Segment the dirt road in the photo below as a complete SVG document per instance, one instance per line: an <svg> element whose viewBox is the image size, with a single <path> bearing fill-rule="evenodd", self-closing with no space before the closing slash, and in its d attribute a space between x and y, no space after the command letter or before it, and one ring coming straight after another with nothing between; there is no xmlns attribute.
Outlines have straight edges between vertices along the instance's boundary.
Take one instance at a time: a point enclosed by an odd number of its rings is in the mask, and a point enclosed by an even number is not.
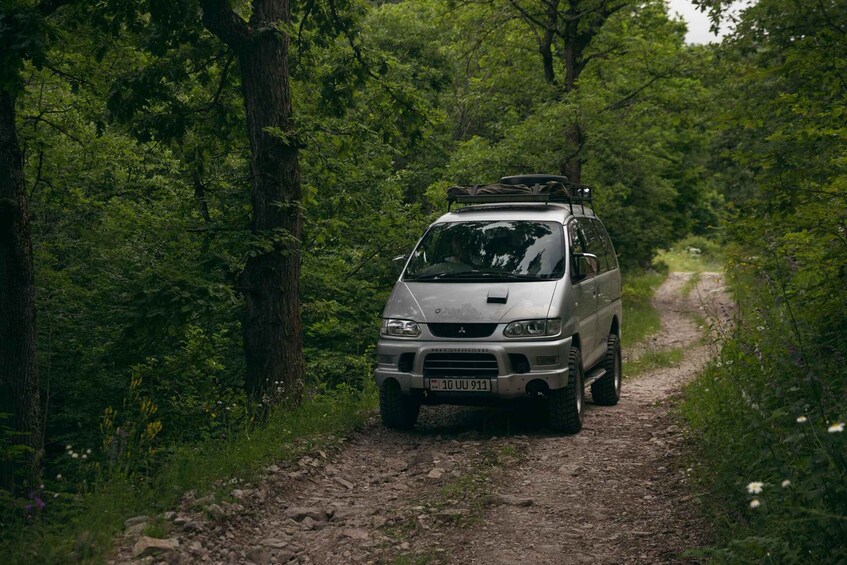
<svg viewBox="0 0 847 565"><path fill-rule="evenodd" d="M533 413L450 407L424 407L417 428L411 433L390 432L375 424L349 440L333 453L318 453L300 460L296 468L269 468L265 483L233 491L234 502L186 501L183 511L168 515L178 533L179 550L163 554L169 562L254 563L470 563L653 563L682 561L681 552L709 542L709 531L698 515L698 503L686 484L688 458L683 431L670 412L674 396L710 355L703 322L729 319L730 304L719 275L705 272L692 290L688 274L672 273L654 299L662 315L662 331L627 357L634 358L647 349L685 348L680 366L656 370L624 381L622 401L613 408L587 405L583 432L573 436L550 434ZM126 547L116 560L131 560L131 547Z"/></svg>

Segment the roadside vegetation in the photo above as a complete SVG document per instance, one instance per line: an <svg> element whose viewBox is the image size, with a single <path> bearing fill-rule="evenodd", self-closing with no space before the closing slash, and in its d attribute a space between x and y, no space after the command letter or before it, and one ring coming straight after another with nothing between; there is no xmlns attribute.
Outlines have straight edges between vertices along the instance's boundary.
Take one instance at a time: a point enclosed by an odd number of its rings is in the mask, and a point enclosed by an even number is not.
<svg viewBox="0 0 847 565"><path fill-rule="evenodd" d="M718 544L704 554L720 562L837 563L847 559L847 520L847 440L844 403L847 391L842 337L814 330L801 289L781 276L782 264L770 279L743 258L735 256L730 277L740 309L734 330L718 339L721 354L685 392L682 410L693 431L697 456L695 492L708 493L702 501L719 534Z"/></svg>
<svg viewBox="0 0 847 565"><path fill-rule="evenodd" d="M186 493L193 492L197 498L213 494L224 500L233 488L244 488L262 477L265 468L272 464L284 466L307 454L329 451L340 445L351 432L365 424L376 412L376 391L372 385L361 391L342 386L330 391L317 392L297 407L274 409L261 426L232 425L226 436L174 447L166 451L155 450L141 438L130 439L121 453L105 467L103 463L85 455L92 452L80 446L67 445L64 456L65 474L59 474L51 483L73 482L73 490L39 490L32 494L32 523L5 536L0 546L5 563L16 564L39 563L102 562L112 547L114 537L120 534L126 519L137 515L154 516L175 508ZM153 537L167 537L169 533L157 520L151 520L144 534ZM145 462L144 471L126 457L140 451Z"/></svg>
<svg viewBox="0 0 847 565"><path fill-rule="evenodd" d="M778 0L762 0L747 9L730 43L721 50L722 65L731 73L719 102L720 129L716 138L715 181L728 187L727 198L734 215L725 232L731 245L725 268L739 307L735 328L720 337L721 354L686 392L683 412L692 426L698 454L699 492L720 537L706 556L720 563L842 563L847 561L847 374L847 283L847 182L847 122L843 118L847 95L843 78L847 56L847 11L841 3L797 3ZM718 8L721 2L704 2Z"/></svg>
<svg viewBox="0 0 847 565"><path fill-rule="evenodd" d="M622 283L623 321L622 334L622 347L627 348L640 342L650 335L656 333L660 328L660 317L658 312L651 302L656 290L666 278L666 274L657 270L634 270L624 273Z"/></svg>
<svg viewBox="0 0 847 565"><path fill-rule="evenodd" d="M826 560L846 560L844 447L847 272L845 28L844 3L760 0L744 12L733 36L719 45L686 45L684 26L661 1L573 0L550 12L531 0L294 3L289 23L278 0L130 3L113 0L13 0L0 6L0 257L0 309L0 554L18 562L101 561L126 515L166 508L189 490L215 489L221 481L248 478L271 459L285 459L362 425L374 403L369 382L381 311L394 280L390 259L407 251L443 204L448 185L489 182L504 175L531 172L564 173L592 187L596 209L610 232L624 273L624 347L630 347L660 327L650 299L668 270L717 271L725 260L741 310L736 332L723 337L723 355L689 391L684 410L702 447L703 483L724 533L713 555L729 561L760 560L767 552L791 562L807 554ZM247 14L278 14L257 29L291 64L246 69ZM274 74L274 96L249 96L245 88ZM264 319L258 297L275 305L289 332ZM256 343L284 343L264 371ZM277 124L255 124L258 108L275 100ZM252 155L256 137L275 148L269 163ZM717 19L725 1L698 0ZM675 362L672 352L643 360L658 366Z"/></svg>

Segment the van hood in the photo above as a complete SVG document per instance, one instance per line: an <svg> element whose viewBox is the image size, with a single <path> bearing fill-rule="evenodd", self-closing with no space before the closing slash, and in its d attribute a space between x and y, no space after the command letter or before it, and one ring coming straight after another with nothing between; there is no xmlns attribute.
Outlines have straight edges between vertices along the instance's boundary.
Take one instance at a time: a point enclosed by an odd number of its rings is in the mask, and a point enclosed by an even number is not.
<svg viewBox="0 0 847 565"><path fill-rule="evenodd" d="M399 281L395 286L383 313L384 318L406 319L426 323L502 323L520 320L546 318L559 280L499 283L483 282L475 283L411 282ZM489 301L489 296L500 300L507 294L505 303Z"/></svg>

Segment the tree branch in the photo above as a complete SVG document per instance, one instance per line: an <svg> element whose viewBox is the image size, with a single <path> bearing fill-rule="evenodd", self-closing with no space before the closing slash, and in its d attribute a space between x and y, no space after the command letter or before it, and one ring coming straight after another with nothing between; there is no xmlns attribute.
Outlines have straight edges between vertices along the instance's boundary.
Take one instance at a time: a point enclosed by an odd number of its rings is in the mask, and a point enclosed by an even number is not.
<svg viewBox="0 0 847 565"><path fill-rule="evenodd" d="M204 26L224 43L234 50L239 51L245 48L252 36L252 31L248 23L244 20L230 8L226 0L200 0Z"/></svg>
<svg viewBox="0 0 847 565"><path fill-rule="evenodd" d="M76 0L43 0L36 8L39 13L46 17L52 14L61 7L65 5L73 3Z"/></svg>
<svg viewBox="0 0 847 565"><path fill-rule="evenodd" d="M659 80L670 77L676 69L683 65L677 64L667 71L666 72L657 74L652 77L645 83L635 90L631 92L621 99L604 107L601 111L602 112L619 109L626 105L643 91Z"/></svg>
<svg viewBox="0 0 847 565"><path fill-rule="evenodd" d="M557 33L556 27L549 28L545 23L541 21L536 17L527 11L515 0L509 0L509 2L521 15L528 22L540 27L546 31L553 33Z"/></svg>

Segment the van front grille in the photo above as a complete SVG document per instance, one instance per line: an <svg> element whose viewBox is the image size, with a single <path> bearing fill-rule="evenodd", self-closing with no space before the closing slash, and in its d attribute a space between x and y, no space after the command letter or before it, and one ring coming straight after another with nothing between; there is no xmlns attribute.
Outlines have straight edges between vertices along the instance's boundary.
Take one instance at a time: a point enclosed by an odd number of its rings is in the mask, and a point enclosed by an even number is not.
<svg viewBox="0 0 847 565"><path fill-rule="evenodd" d="M425 377L457 377L480 378L496 378L498 374L498 367L496 358L493 354L483 353L430 353L424 359L424 368L423 373Z"/></svg>
<svg viewBox="0 0 847 565"><path fill-rule="evenodd" d="M463 324L457 323L430 323L428 326L431 333L435 336L445 338L456 338L460 339L479 338L487 337L491 335L497 327L497 323L467 323Z"/></svg>

